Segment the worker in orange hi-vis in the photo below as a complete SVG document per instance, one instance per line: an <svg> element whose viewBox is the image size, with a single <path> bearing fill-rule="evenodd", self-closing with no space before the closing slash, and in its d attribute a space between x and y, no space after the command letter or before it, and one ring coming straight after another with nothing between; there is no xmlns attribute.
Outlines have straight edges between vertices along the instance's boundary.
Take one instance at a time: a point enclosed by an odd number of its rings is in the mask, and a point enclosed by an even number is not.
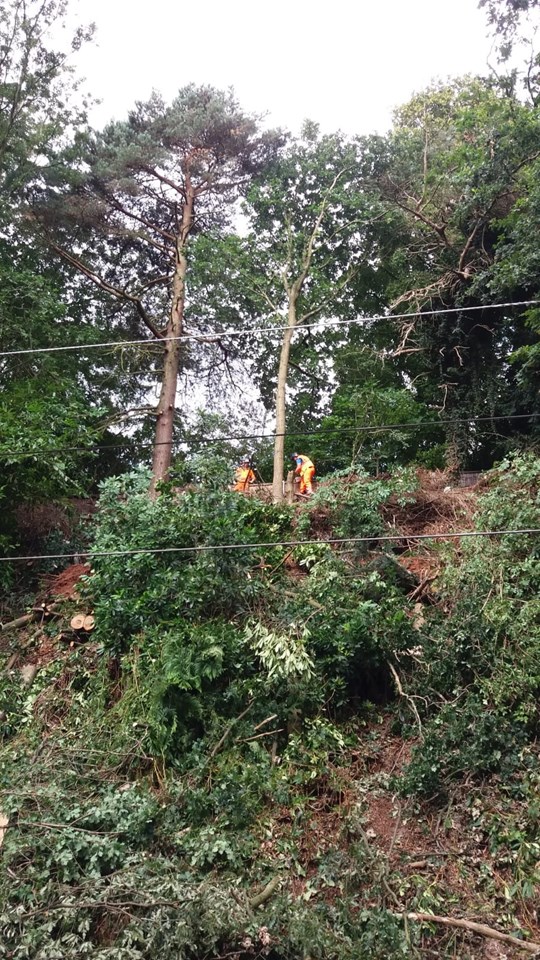
<svg viewBox="0 0 540 960"><path fill-rule="evenodd" d="M313 463L307 456L296 453L293 453L291 458L296 465L295 474L299 475L300 482L299 493L303 495L311 495L312 491L312 481L315 474L315 467Z"/></svg>
<svg viewBox="0 0 540 960"><path fill-rule="evenodd" d="M244 458L236 469L235 476L235 483L233 487L234 491L245 493L250 485L255 482L255 475L252 469L248 458Z"/></svg>

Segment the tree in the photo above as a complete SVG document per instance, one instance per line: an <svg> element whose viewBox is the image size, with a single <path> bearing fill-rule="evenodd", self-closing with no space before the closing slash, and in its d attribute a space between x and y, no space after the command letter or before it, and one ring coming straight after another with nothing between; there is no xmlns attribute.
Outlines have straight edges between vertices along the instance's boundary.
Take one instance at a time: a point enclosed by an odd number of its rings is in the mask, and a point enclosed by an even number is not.
<svg viewBox="0 0 540 960"><path fill-rule="evenodd" d="M93 36L93 28L79 28L72 36L67 49L53 49L52 33L58 25L64 25L68 4L66 0L9 0L0 13L0 195L5 214L5 205L20 196L21 192L36 175L40 167L50 156L66 132L67 124L78 124L84 117L84 106L75 109L70 102L68 91L73 91L79 85L72 80L73 69L69 62L70 55Z"/></svg>
<svg viewBox="0 0 540 960"><path fill-rule="evenodd" d="M178 377L182 362L187 364L193 341L188 339L185 322L190 239L197 234L225 228L231 217L232 206L252 174L261 168L280 143L280 137L271 133L259 134L257 119L242 112L232 93L191 85L181 90L170 107L155 93L147 103L138 103L125 122L112 123L100 134L94 134L80 142L76 177L57 197L54 182L39 213L52 248L77 271L124 306L136 317L138 329L163 344L160 394L157 408L151 491L154 495L158 482L167 478L170 465Z"/></svg>
<svg viewBox="0 0 540 960"><path fill-rule="evenodd" d="M486 8L488 23L494 33L494 46L497 63L507 71L501 74L495 73L498 85L510 96L514 95L519 79L533 105L537 105L540 94L540 59L538 50L534 47L539 24L538 18L539 0L479 0L479 8ZM518 47L525 50L525 58L520 68L517 64L508 70L509 62L515 62L515 54Z"/></svg>
<svg viewBox="0 0 540 960"><path fill-rule="evenodd" d="M327 469L342 469L350 466L360 466L372 473L378 474L395 466L420 461L429 466L440 466L442 428L436 423L436 414L417 399L413 388L405 383L402 373L396 363L386 362L371 351L366 351L365 345L355 346L354 341L347 346L342 346L334 357L334 372L336 384L327 415L322 419L319 430L311 445L311 450L317 463L325 463Z"/></svg>
<svg viewBox="0 0 540 960"><path fill-rule="evenodd" d="M540 139L534 111L481 80L466 80L438 87L418 96L398 112L388 145L386 168L379 178L381 194L391 209L402 214L399 244L385 266L389 273L388 292L393 307L414 314L401 325L401 334L394 347L394 357L416 384L419 400L445 411L445 417L522 415L527 409L508 360L514 349L532 341L521 309L470 310L493 302L492 278L502 234L501 223L524 203L526 180L538 157ZM465 423L448 433L448 441L461 462L472 459L479 466L487 466L503 448L508 430L492 423L485 433ZM456 311L440 316L428 311Z"/></svg>
<svg viewBox="0 0 540 960"><path fill-rule="evenodd" d="M247 196L251 232L246 244L250 252L253 297L262 320L282 328L277 369L270 376L268 363L258 364L267 404L275 386L275 435L273 469L273 497L275 502L281 501L287 409L287 387L291 363L300 376L316 382L315 399L319 401L329 386L329 361L321 352L317 335L303 329L306 365L292 354L294 332L321 319L342 316L351 310L368 291L374 268L367 263L375 256L372 226L380 211L373 197L352 188L360 166L359 146L338 135L320 137L315 125L306 123L302 139L292 143L262 178L255 181ZM269 360L268 349L262 355Z"/></svg>
<svg viewBox="0 0 540 960"><path fill-rule="evenodd" d="M52 162L59 145L66 143L84 117L84 109L72 105L67 92L77 88L69 58L92 34L92 29L77 29L64 48L59 48L59 28L66 25L67 4L61 0L9 0L0 11L0 352L9 354L0 358L2 393L0 404L0 540L5 548L16 542L13 515L16 504L61 496L79 490L90 478L89 457L74 452L66 459L55 449L63 445L74 446L95 439L99 413L88 363L78 370L69 354L16 354L22 350L68 344L75 336L84 337L84 328L75 335L73 330L80 317L68 290L63 275L51 263L28 219L26 203L29 194Z"/></svg>

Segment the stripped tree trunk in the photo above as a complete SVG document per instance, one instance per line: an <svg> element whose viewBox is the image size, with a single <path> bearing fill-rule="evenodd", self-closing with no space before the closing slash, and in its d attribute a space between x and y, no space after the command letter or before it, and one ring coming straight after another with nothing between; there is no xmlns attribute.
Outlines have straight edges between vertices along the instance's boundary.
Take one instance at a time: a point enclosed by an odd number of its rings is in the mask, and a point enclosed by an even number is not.
<svg viewBox="0 0 540 960"><path fill-rule="evenodd" d="M283 473L285 454L286 408L286 393L291 343L296 321L296 296L293 300L293 290L289 294L288 322L283 335L280 356L276 395L276 424L274 450L273 473L272 493L274 504L283 501Z"/></svg>
<svg viewBox="0 0 540 960"><path fill-rule="evenodd" d="M334 179L322 202L312 229L306 239L300 263L295 270L293 250L294 246L293 235L290 222L286 220L288 256L282 272L282 278L288 305L287 322L283 336L280 355L276 395L276 428L274 446L273 478L272 491L274 503L283 502L283 478L286 420L286 392L291 344L295 326L318 314L322 306L313 309L299 317L297 311L299 299L305 282L311 268L315 242L321 228L321 224L333 190L342 172L339 172ZM296 277L291 283L288 279L293 271Z"/></svg>

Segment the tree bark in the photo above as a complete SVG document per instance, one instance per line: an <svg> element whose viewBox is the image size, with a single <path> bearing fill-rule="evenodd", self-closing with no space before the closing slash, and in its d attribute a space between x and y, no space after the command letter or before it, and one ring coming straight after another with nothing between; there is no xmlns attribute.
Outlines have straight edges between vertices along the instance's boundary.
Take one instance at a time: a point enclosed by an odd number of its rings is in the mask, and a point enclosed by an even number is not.
<svg viewBox="0 0 540 960"><path fill-rule="evenodd" d="M272 494L274 503L280 503L283 499L283 476L286 422L286 393L291 343L296 321L296 298L294 289L289 292L288 321L287 326L284 330L280 354L276 395L276 424L274 452Z"/></svg>
<svg viewBox="0 0 540 960"><path fill-rule="evenodd" d="M177 386L180 364L185 302L185 281L187 270L187 244L193 221L195 192L188 180L186 200L182 208L182 219L176 243L176 260L173 278L172 303L165 338L179 338L171 339L165 344L163 374L160 395L156 413L156 427L152 469L152 478L149 492L152 498L157 497L157 486L160 481L167 481L172 457L172 448Z"/></svg>
<svg viewBox="0 0 540 960"><path fill-rule="evenodd" d="M287 503L292 505L294 502L294 471L290 470L287 472L287 476L285 486L285 499Z"/></svg>

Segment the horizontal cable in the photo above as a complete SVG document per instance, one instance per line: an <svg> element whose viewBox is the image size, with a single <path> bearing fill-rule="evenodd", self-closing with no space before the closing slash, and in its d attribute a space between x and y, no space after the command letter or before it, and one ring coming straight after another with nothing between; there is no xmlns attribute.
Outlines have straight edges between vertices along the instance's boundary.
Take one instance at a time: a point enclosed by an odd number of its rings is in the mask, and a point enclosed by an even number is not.
<svg viewBox="0 0 540 960"><path fill-rule="evenodd" d="M315 435L322 440L329 437L362 433L385 432L402 429L426 428L457 424L491 423L497 421L510 421L539 418L540 413L527 413L518 415L504 415L463 418L445 418L431 421L405 422L395 424L363 425L356 427L336 428L332 430L324 429L277 433L266 433L246 435L234 435L215 438L200 438L194 448L201 446L216 445L227 442L267 439L275 439L279 437L301 438ZM110 450L128 448L142 449L179 444L190 444L189 440L154 441L148 440L132 442L128 440L112 444L91 444L87 446L66 446L32 449L24 451L4 450L0 447L0 459L29 457L68 452L89 452L93 450Z"/></svg>
<svg viewBox="0 0 540 960"><path fill-rule="evenodd" d="M280 547L294 547L319 544L330 544L335 545L355 543L362 543L451 539L474 537L532 535L540 534L540 528L524 528L518 529L479 531L470 531L424 534L407 534L342 538L278 541L247 543L210 544L187 547L146 548L112 551L79 551L75 553L0 557L0 562L71 559L86 557L91 558L142 555L201 553L209 552Z"/></svg>
<svg viewBox="0 0 540 960"><path fill-rule="evenodd" d="M281 333L291 328L287 326L266 326L223 330L202 335L186 333L179 336L132 340L110 341L94 343L32 348L0 352L0 358L25 355L88 350L103 348L163 344L168 342L185 341L208 342L210 338L217 341L226 338L231 338L258 333ZM342 320L336 319L327 319L309 323L295 325L293 331L368 323L382 320L399 321L419 317L436 316L504 308L540 305L540 300L526 300L521 301L480 305L476 306L448 308L435 310L415 311L399 314L386 314Z"/></svg>

